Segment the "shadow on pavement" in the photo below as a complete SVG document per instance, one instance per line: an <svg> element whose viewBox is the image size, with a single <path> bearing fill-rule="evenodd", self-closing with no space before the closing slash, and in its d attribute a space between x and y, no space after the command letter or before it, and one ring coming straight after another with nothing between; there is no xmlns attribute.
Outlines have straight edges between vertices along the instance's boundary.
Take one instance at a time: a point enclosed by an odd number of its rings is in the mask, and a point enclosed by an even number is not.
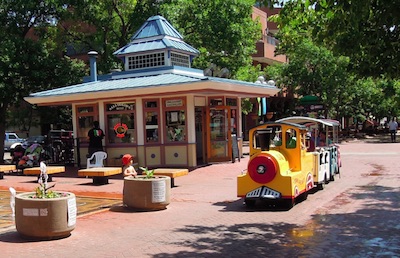
<svg viewBox="0 0 400 258"><path fill-rule="evenodd" d="M374 185L353 188L348 192L338 196L329 207L321 208L306 225L300 227L294 224L280 223L268 223L268 216L269 210L258 210L253 212L265 212L265 223L224 225L218 225L214 227L204 226L193 226L189 225L175 230L179 232L187 232L191 237L184 242L176 242L176 246L190 247L193 251L183 251L172 254L164 253L157 254L152 257L230 257L234 254L250 257L364 257L399 257L400 251L400 227L398 221L400 209L400 193L399 189ZM226 207L226 211L247 211L241 207L241 201L228 202L214 204ZM346 205L352 205L351 199L363 199L363 206L355 212L345 213ZM287 215L283 211L282 216Z"/></svg>

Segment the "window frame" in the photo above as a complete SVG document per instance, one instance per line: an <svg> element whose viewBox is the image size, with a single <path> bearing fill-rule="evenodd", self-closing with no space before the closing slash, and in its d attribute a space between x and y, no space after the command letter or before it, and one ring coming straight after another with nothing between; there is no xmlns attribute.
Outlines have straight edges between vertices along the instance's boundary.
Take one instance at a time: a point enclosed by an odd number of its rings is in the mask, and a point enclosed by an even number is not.
<svg viewBox="0 0 400 258"><path fill-rule="evenodd" d="M161 126L161 115L160 104L160 100L155 98L151 98L147 99L143 99L143 119L144 139L144 143L148 145L160 144L161 142L160 136L161 134L160 130ZM147 120L147 112L156 112L157 114L157 124L156 128L147 128L150 127L154 127L154 125L150 124L146 124L150 121ZM148 130L153 130L151 129L156 129L157 135L156 133L157 138L158 139L154 140L154 130L152 136L149 136L147 129ZM147 103L152 103L150 102L154 102L156 103L156 107L146 107Z"/></svg>
<svg viewBox="0 0 400 258"><path fill-rule="evenodd" d="M93 129L93 121L98 121L99 119L99 113L98 104L96 103L92 103L90 104L83 104L77 105L75 106L76 122L77 125L76 130L76 138L79 139L80 143L84 145L89 145L88 132L92 127ZM80 135L84 132L81 132L80 128L80 118L83 117L91 117L93 118L91 122L87 128L85 135ZM92 108L92 111L83 112L79 112L81 108Z"/></svg>
<svg viewBox="0 0 400 258"><path fill-rule="evenodd" d="M137 143L137 133L138 135L137 126L137 118L136 109L137 101L134 99L130 100L124 101L118 101L108 102L104 103L106 133L106 144L111 146L118 145L136 145ZM128 126L127 128L123 127L124 129L129 130L134 130L133 133L133 138L134 138L133 142L117 142L111 143L110 140L111 140L109 136L110 130L109 132L110 128L113 128L113 125L109 125L109 115L117 115L132 114L133 112L134 127L133 129ZM125 109L123 110L109 110L108 105L113 105L116 107L120 106L121 107L125 107ZM130 109L126 108L130 105L134 106ZM115 129L113 129L113 132L115 132Z"/></svg>
<svg viewBox="0 0 400 258"><path fill-rule="evenodd" d="M163 135L164 139L164 143L168 144L177 143L188 143L187 114L187 110L186 97L181 96L179 97L175 97L165 98L162 100L163 108L162 108L164 120L163 121L164 134ZM171 140L171 135L170 137L169 131L170 127L176 127L183 130L182 135L178 137L184 137L180 140ZM177 120L172 122L168 122L168 116L167 112L176 112ZM182 120L182 110L184 118ZM182 121L185 123L182 125Z"/></svg>

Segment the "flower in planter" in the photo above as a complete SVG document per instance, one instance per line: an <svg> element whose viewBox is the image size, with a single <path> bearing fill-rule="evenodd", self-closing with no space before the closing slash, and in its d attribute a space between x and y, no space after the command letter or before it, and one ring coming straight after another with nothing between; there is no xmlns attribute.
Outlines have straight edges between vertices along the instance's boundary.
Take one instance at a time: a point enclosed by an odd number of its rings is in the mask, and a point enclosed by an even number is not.
<svg viewBox="0 0 400 258"><path fill-rule="evenodd" d="M40 170L41 172L38 181L39 185L35 190L35 194L31 195L30 198L38 198L42 199L49 198L57 198L66 196L66 193L60 193L49 190L55 186L55 184L51 186L48 186L47 180L48 182L47 168L44 162L40 162Z"/></svg>
<svg viewBox="0 0 400 258"><path fill-rule="evenodd" d="M141 173L145 175L145 177L143 178L148 179L153 178L154 176L154 169L150 171L146 166L146 168L142 167L139 168L144 172Z"/></svg>

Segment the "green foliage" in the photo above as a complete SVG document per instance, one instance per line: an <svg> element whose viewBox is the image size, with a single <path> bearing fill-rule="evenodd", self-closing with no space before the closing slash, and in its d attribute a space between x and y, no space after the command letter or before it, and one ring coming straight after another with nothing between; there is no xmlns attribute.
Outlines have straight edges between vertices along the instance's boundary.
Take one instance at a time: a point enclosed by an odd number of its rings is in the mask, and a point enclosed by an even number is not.
<svg viewBox="0 0 400 258"><path fill-rule="evenodd" d="M276 81L278 86L288 93L299 96L312 95L320 96L327 110L326 115L333 117L351 116L368 117L372 116L379 117L387 116L398 112L399 100L396 96L396 81L392 78L398 78L400 70L398 64L399 56L399 32L397 27L399 18L397 5L389 1L344 1L340 2L328 0L320 1L287 1L279 15L269 18L278 23L279 31L277 36L280 41L277 53L286 55L290 61L289 64L280 64L271 66L266 69L267 78L271 78Z"/></svg>
<svg viewBox="0 0 400 258"><path fill-rule="evenodd" d="M150 179L154 177L154 168L153 170L149 170L146 166L146 168L142 167L139 168L143 171L142 173L146 176L143 178L148 179Z"/></svg>
<svg viewBox="0 0 400 258"><path fill-rule="evenodd" d="M40 164L40 168L41 172L38 181L39 185L35 190L35 194L31 195L30 198L37 198L41 199L50 198L57 198L69 195L66 193L62 193L56 192L49 190L55 186L55 184L51 186L47 185L48 176L45 163L41 162Z"/></svg>
<svg viewBox="0 0 400 258"><path fill-rule="evenodd" d="M251 18L252 8L254 1L250 0L244 0L240 1L232 0L173 0L165 1L161 6L161 14L183 35L185 42L200 50L200 55L193 61L193 66L200 69L204 69L213 64L221 68L225 67L229 69L232 76L235 76L238 70L242 67L251 65L251 54L255 53L255 43L261 36L261 26Z"/></svg>
<svg viewBox="0 0 400 258"><path fill-rule="evenodd" d="M40 186L35 189L35 195L30 196L30 198L44 199L51 198L59 198L65 196L61 193L50 190L44 190L43 187Z"/></svg>
<svg viewBox="0 0 400 258"><path fill-rule="evenodd" d="M250 65L246 66L244 66L239 68L239 69L234 77L234 79L240 80L242 81L255 82L261 74L261 66L259 65L256 66ZM242 113L246 115L250 113L253 109L253 104L250 100L249 98L246 98L242 99L241 104Z"/></svg>
<svg viewBox="0 0 400 258"><path fill-rule="evenodd" d="M291 1L287 2L276 20L280 29L278 36L281 41L279 51L283 53L295 47L298 40L304 37L311 37L314 42L329 49L336 55L347 56L351 59L350 66L352 72L358 74L361 78L370 76L378 78L383 74L388 78L398 78L400 74L399 64L400 56L400 32L399 28L400 20L400 12L398 3L390 0L378 1L374 0L358 1L310 0L308 1Z"/></svg>
<svg viewBox="0 0 400 258"><path fill-rule="evenodd" d="M82 61L72 60L62 55L64 45L57 45L54 31L57 30L56 21L67 11L62 1L52 0L32 1L14 1L8 0L0 2L0 21L2 28L0 31L0 121L2 121L0 125L0 163L3 159L3 142L4 132L7 124L3 122L8 121L7 114L11 114L10 107L18 105L23 99L31 93L63 86L80 81L84 73L84 65Z"/></svg>
<svg viewBox="0 0 400 258"><path fill-rule="evenodd" d="M66 42L73 42L70 46L78 52L85 54L92 50L98 51L101 62L98 63L98 72L104 74L109 73L111 69L122 68L122 63L112 53L127 44L129 39L144 22L150 17L158 14L158 0L147 0L143 1L133 0L106 1L90 0L70 0L69 4L74 11L66 13L62 18L63 29L60 33Z"/></svg>
<svg viewBox="0 0 400 258"><path fill-rule="evenodd" d="M253 104L250 100L249 98L244 98L243 100L242 98L241 105L242 113L246 115L250 113L253 109Z"/></svg>

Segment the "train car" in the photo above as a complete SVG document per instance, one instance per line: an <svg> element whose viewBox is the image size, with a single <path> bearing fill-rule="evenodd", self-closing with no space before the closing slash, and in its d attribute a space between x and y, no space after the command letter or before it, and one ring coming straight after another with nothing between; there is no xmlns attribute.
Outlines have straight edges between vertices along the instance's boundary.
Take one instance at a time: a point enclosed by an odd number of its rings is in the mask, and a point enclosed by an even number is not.
<svg viewBox="0 0 400 258"><path fill-rule="evenodd" d="M316 156L315 165L319 167L318 173L314 177L314 181L319 189L323 189L323 185L335 180L335 175L340 173L340 169L341 165L340 160L339 135L340 124L338 121L330 119L319 119L308 117L294 116L296 117L287 117L276 121L279 122L288 122L305 125L309 133L306 142L308 151L314 151Z"/></svg>
<svg viewBox="0 0 400 258"><path fill-rule="evenodd" d="M331 161L333 156L333 144L324 148L317 146L312 147L312 133L310 130L315 127L315 123L292 121L282 121L268 122L250 130L249 135L250 158L248 164L246 173L239 175L237 179L237 193L238 197L242 197L247 206L253 206L259 200L280 204L289 209L295 204L296 200L305 200L310 190L317 186L322 186L331 180L331 167L333 168Z"/></svg>

